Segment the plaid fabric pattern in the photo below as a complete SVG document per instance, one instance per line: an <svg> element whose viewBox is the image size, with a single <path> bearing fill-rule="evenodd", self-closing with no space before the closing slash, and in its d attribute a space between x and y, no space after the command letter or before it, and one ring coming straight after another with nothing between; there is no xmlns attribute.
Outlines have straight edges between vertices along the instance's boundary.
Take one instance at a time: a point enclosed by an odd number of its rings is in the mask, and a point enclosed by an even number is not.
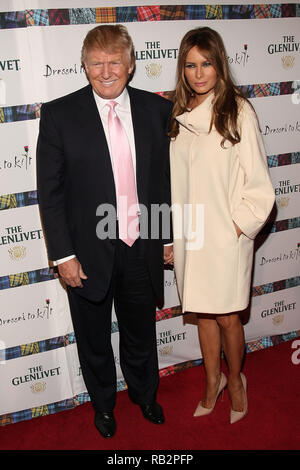
<svg viewBox="0 0 300 470"><path fill-rule="evenodd" d="M4 195L0 196L0 210L10 209L19 207L23 207L38 204L37 195L37 191L32 191L28 192L14 194Z"/></svg>
<svg viewBox="0 0 300 470"><path fill-rule="evenodd" d="M293 94L295 90L294 90L293 86L293 82L291 81L287 82L281 82L280 85L280 95Z"/></svg>
<svg viewBox="0 0 300 470"><path fill-rule="evenodd" d="M38 342L34 342L36 343L32 343L23 345L20 346L21 353L21 356L26 356L39 353L40 351Z"/></svg>
<svg viewBox="0 0 300 470"><path fill-rule="evenodd" d="M174 6L168 5L166 6L161 6L160 9L160 15L161 21L172 20L185 20L186 18L186 7L184 6Z"/></svg>
<svg viewBox="0 0 300 470"><path fill-rule="evenodd" d="M291 164L293 164L300 163L300 152L295 152L291 154Z"/></svg>
<svg viewBox="0 0 300 470"><path fill-rule="evenodd" d="M288 230L289 226L289 221L288 219L284 219L286 220L276 221L274 225L275 230L274 231L278 232Z"/></svg>
<svg viewBox="0 0 300 470"><path fill-rule="evenodd" d="M238 86L238 87L241 91L243 95L247 98L254 98L255 96L254 85L241 85L243 86Z"/></svg>
<svg viewBox="0 0 300 470"><path fill-rule="evenodd" d="M11 416L9 415L4 415L0 416L0 426L4 426L10 424L14 423L13 422L13 420Z"/></svg>
<svg viewBox="0 0 300 470"><path fill-rule="evenodd" d="M205 5L187 5L186 8L186 18L187 20L198 19L205 19L206 17L206 9Z"/></svg>
<svg viewBox="0 0 300 470"><path fill-rule="evenodd" d="M22 273L8 275L0 277L0 290L27 285L35 283L47 281L55 279L58 277L56 270L52 268L47 268L38 270Z"/></svg>
<svg viewBox="0 0 300 470"><path fill-rule="evenodd" d="M282 166L291 164L291 154L289 153L285 153L287 154L279 154L278 157L278 166Z"/></svg>
<svg viewBox="0 0 300 470"><path fill-rule="evenodd" d="M85 24L96 23L96 13L94 8L73 8L75 9L70 9L69 12L70 24Z"/></svg>
<svg viewBox="0 0 300 470"><path fill-rule="evenodd" d="M26 21L25 12L23 11L14 11L10 12L4 12L0 13L0 29L8 29L15 28L26 27Z"/></svg>
<svg viewBox="0 0 300 470"><path fill-rule="evenodd" d="M117 383L117 392L122 391L127 389L127 385L125 381L123 380L118 380Z"/></svg>
<svg viewBox="0 0 300 470"><path fill-rule="evenodd" d="M299 228L300 226L300 217L294 217L296 218L288 219L288 229L290 229Z"/></svg>
<svg viewBox="0 0 300 470"><path fill-rule="evenodd" d="M33 108L35 115L36 118L40 118L40 114L42 105L42 103L34 103L33 106Z"/></svg>
<svg viewBox="0 0 300 470"><path fill-rule="evenodd" d="M56 338L52 338L31 343L12 347L2 350L5 360L8 360L17 358L27 356L58 349L66 346L72 344L76 343L75 337L74 333L70 333L70 335L62 336ZM66 336L72 337L72 341L66 341Z"/></svg>
<svg viewBox="0 0 300 470"><path fill-rule="evenodd" d="M143 6L137 7L137 17L138 21L160 21L160 6L158 5L156 6Z"/></svg>
<svg viewBox="0 0 300 470"><path fill-rule="evenodd" d="M48 10L49 16L49 25L68 25L70 24L70 20L69 11L68 9L50 9Z"/></svg>
<svg viewBox="0 0 300 470"><path fill-rule="evenodd" d="M9 194L11 195L6 195L0 196L0 210L7 209L16 208L17 206L16 195L14 194Z"/></svg>
<svg viewBox="0 0 300 470"><path fill-rule="evenodd" d="M10 285L11 287L15 287L29 284L29 275L26 271L25 273L21 273L9 275Z"/></svg>
<svg viewBox="0 0 300 470"><path fill-rule="evenodd" d="M6 349L5 353L6 355L6 360L14 359L18 357L21 357L21 351L20 346L17 346Z"/></svg>
<svg viewBox="0 0 300 470"><path fill-rule="evenodd" d="M278 156L276 155L269 155L271 156L267 156L268 166L270 168L279 166L278 165Z"/></svg>
<svg viewBox="0 0 300 470"><path fill-rule="evenodd" d="M18 121L28 120L35 119L36 117L34 106L35 105L29 104L27 105L16 106L14 110L15 112L15 120Z"/></svg>
<svg viewBox="0 0 300 470"><path fill-rule="evenodd" d="M255 84L254 87L254 91L255 97L271 96L271 89L270 84Z"/></svg>
<svg viewBox="0 0 300 470"><path fill-rule="evenodd" d="M273 282L274 293L276 291L282 290L286 288L286 281L284 280L279 280L281 281L277 281Z"/></svg>
<svg viewBox="0 0 300 470"><path fill-rule="evenodd" d="M206 5L206 19L222 19L223 17L223 13L222 6L218 5Z"/></svg>
<svg viewBox="0 0 300 470"><path fill-rule="evenodd" d="M270 18L271 16L271 10L270 5L266 4L261 4L257 5L254 5L254 10L255 18L261 18L259 19L266 18Z"/></svg>
<svg viewBox="0 0 300 470"><path fill-rule="evenodd" d="M159 310L156 311L156 321L158 321L170 318L174 318L183 314L180 304L179 306L175 306L170 308Z"/></svg>
<svg viewBox="0 0 300 470"><path fill-rule="evenodd" d="M48 10L38 9L36 10L25 10L26 25L29 26L48 26L49 24L49 19Z"/></svg>
<svg viewBox="0 0 300 470"><path fill-rule="evenodd" d="M283 15L282 14L281 4L271 4L270 7L270 14L271 18L279 18Z"/></svg>
<svg viewBox="0 0 300 470"><path fill-rule="evenodd" d="M74 398L74 402L76 406L87 402L90 401L90 398L87 392L82 392L84 393L79 394Z"/></svg>
<svg viewBox="0 0 300 470"><path fill-rule="evenodd" d="M97 8L95 9L96 19L96 23L117 23L116 8L112 7L110 8Z"/></svg>
<svg viewBox="0 0 300 470"><path fill-rule="evenodd" d="M50 414L48 406L46 405L47 406L42 406L36 407L31 409L32 417L33 418L41 416L45 416Z"/></svg>
<svg viewBox="0 0 300 470"><path fill-rule="evenodd" d="M233 5L228 7L229 11L225 13L225 11L224 6L223 9L223 17L225 20L225 15L226 13L226 18L229 19L251 19L255 18L254 10L253 5Z"/></svg>
<svg viewBox="0 0 300 470"><path fill-rule="evenodd" d="M290 17L295 17L296 15L296 4L291 4L285 3L287 4L282 4L282 16L283 18Z"/></svg>
<svg viewBox="0 0 300 470"><path fill-rule="evenodd" d="M280 95L280 83L277 83L273 82L275 83L270 83L270 92L271 96L276 96Z"/></svg>
<svg viewBox="0 0 300 470"><path fill-rule="evenodd" d="M300 277L296 277L288 279L286 281L286 288L290 288L295 287L300 285Z"/></svg>
<svg viewBox="0 0 300 470"><path fill-rule="evenodd" d="M264 348L264 347L261 340L255 340L257 341L252 341L248 343L247 342L246 348L246 352L248 353L256 351Z"/></svg>
<svg viewBox="0 0 300 470"><path fill-rule="evenodd" d="M137 20L137 9L136 5L131 7L117 7L116 10L116 20L118 23L125 22L136 22Z"/></svg>
<svg viewBox="0 0 300 470"><path fill-rule="evenodd" d="M14 111L14 107L5 107L1 109L3 109L4 117L4 122L6 123L10 122L14 122L15 119L13 109Z"/></svg>

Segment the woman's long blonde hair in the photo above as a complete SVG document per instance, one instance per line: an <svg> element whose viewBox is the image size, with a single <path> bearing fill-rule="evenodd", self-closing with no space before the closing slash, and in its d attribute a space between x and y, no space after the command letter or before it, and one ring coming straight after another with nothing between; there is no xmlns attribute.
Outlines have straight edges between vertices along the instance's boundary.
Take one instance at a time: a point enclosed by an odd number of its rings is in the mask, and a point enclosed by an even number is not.
<svg viewBox="0 0 300 470"><path fill-rule="evenodd" d="M207 27L201 27L189 31L183 38L180 45L177 68L177 81L176 88L173 95L174 106L170 124L170 137L177 137L179 130L179 124L175 117L189 110L189 103L194 92L186 81L185 74L185 63L187 55L191 48L196 46L201 52L211 63L217 74L217 82L214 90L215 96L211 124L211 129L213 124L216 129L223 138L221 145L223 145L226 139L234 145L240 141L240 137L237 126L238 106L237 97L244 98L241 93L234 84L230 74L226 52L221 36L215 31Z"/></svg>

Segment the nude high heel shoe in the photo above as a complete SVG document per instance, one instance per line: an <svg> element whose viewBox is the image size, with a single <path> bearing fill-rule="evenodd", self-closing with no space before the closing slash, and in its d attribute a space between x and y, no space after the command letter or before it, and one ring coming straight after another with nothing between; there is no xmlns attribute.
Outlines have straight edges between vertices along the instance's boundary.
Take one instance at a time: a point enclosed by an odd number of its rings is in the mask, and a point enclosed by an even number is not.
<svg viewBox="0 0 300 470"><path fill-rule="evenodd" d="M201 400L199 403L195 411L193 416L196 417L204 416L210 414L213 410L215 406L217 399L220 394L225 388L227 384L227 379L224 373L222 371L219 385L217 393L212 407L211 408L207 408L203 406L202 407Z"/></svg>
<svg viewBox="0 0 300 470"><path fill-rule="evenodd" d="M230 415L230 423L233 424L239 421L240 420L247 414L248 410L247 391L247 381L245 376L241 372L241 378L243 386L244 391L245 393L245 397L244 410L240 412L238 411L236 411L231 408Z"/></svg>

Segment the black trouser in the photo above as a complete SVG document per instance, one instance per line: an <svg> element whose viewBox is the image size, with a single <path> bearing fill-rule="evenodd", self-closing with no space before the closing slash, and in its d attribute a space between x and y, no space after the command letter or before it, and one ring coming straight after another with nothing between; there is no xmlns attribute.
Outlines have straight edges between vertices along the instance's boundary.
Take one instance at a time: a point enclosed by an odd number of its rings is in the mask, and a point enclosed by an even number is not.
<svg viewBox="0 0 300 470"><path fill-rule="evenodd" d="M148 404L155 401L159 378L156 342L156 328L155 317L156 311L155 298L139 238L130 248L120 240L116 240L116 247L113 273L109 291L102 302L92 302L75 293L72 288L68 288L68 292L70 307L77 344L79 358L86 387L96 411L112 411L115 405L116 397L116 372L113 349L111 343L111 315L113 301L119 328L120 364L128 389L129 395L132 401L138 404Z"/></svg>

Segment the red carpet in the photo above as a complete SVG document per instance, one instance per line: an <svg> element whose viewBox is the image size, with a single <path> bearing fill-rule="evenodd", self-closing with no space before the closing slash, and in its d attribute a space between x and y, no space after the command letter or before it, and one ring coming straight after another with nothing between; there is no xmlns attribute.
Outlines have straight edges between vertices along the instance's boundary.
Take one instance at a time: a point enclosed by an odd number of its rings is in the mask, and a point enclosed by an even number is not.
<svg viewBox="0 0 300 470"><path fill-rule="evenodd" d="M293 340L265 349L247 355L244 370L248 380L249 413L243 420L233 425L229 423L230 404L227 389L223 401L218 400L214 411L211 415L200 418L193 418L193 413L204 389L204 373L203 366L195 367L161 379L158 400L163 405L166 417L166 424L158 426L147 422L142 416L139 408L130 402L126 392L119 392L115 412L118 428L114 438L106 440L99 435L93 423L94 414L90 402L75 409L6 426L0 428L0 449L5 450L154 450L300 450L300 365L293 364L292 355L295 350L291 348ZM226 367L223 362L223 369L226 374Z"/></svg>

